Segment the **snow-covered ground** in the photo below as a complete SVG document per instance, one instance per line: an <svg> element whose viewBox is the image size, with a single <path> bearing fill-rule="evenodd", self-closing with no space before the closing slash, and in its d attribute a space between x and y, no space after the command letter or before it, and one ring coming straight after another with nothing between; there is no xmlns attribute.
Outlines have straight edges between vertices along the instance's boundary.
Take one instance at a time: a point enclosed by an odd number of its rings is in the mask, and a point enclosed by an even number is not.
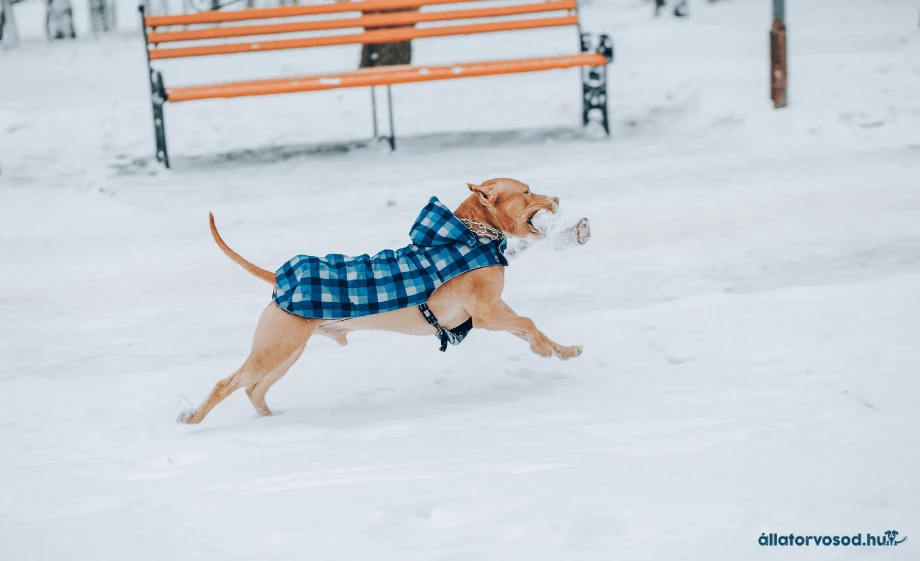
<svg viewBox="0 0 920 561"><path fill-rule="evenodd" d="M790 0L790 108L774 112L767 98L767 34L771 10L767 0L694 1L690 19L651 18L648 2L595 0L582 9L586 28L613 34L618 57L611 69L611 138L581 130L577 71L404 86L395 90L399 152L371 143L366 90L184 104L166 109L173 171L155 166L143 52L130 4L121 6L119 35L53 44L42 41L39 3L16 5L23 44L0 57L0 560L301 560L917 559L920 549L920 34L916 0ZM259 419L242 392L225 401L198 427L173 424L186 396L196 403L245 358L255 322L271 291L224 258L207 234L207 210L213 210L227 242L258 264L272 269L295 253L359 253L404 245L413 218L432 194L453 206L468 194L464 182L509 175L560 199L568 218L590 217L594 236L587 246L559 254L539 246L508 269L506 299L558 342L586 345L582 357L565 363L538 358L511 335L478 332L442 356L431 339L359 332L344 350L324 338L312 340L303 358L267 396L278 416ZM169 84L352 66L356 47L319 52L254 54L163 65ZM474 60L498 51L524 55L572 50L571 32L540 31L418 42L418 62ZM760 533L850 534L896 530L910 539L891 548L763 548Z"/></svg>

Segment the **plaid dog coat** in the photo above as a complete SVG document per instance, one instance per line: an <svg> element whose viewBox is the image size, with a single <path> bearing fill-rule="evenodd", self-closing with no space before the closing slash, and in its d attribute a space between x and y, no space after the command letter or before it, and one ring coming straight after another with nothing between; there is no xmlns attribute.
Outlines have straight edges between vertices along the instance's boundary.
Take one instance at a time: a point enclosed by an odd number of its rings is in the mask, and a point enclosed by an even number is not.
<svg viewBox="0 0 920 561"><path fill-rule="evenodd" d="M293 314L311 318L336 319L360 317L424 304L438 287L451 278L474 269L491 266L508 266L503 253L506 246L506 240L480 239L433 196L417 218L409 233L411 244L398 250L384 250L374 256L362 255L355 257L332 253L323 257L297 255L277 270L273 300L282 309Z"/></svg>

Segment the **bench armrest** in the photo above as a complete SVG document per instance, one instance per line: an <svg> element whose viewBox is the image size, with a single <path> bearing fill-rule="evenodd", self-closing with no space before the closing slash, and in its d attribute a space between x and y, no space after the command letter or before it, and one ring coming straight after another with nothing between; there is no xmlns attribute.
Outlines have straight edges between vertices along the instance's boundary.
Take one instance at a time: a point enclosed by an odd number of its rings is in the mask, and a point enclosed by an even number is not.
<svg viewBox="0 0 920 561"><path fill-rule="evenodd" d="M592 52L603 55L606 58L608 63L612 63L614 56L614 49L613 42L609 35L605 34L598 35L596 41L591 33L583 32L581 35L581 52Z"/></svg>

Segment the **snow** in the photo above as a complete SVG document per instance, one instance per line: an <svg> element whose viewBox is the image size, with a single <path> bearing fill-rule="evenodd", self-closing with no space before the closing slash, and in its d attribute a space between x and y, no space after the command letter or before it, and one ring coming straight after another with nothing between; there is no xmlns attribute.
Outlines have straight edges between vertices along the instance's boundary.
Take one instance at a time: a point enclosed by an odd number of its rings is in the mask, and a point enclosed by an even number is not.
<svg viewBox="0 0 920 561"><path fill-rule="evenodd" d="M542 236L549 246L558 251L574 247L586 243L590 236L590 222L585 218L576 221L571 225L564 225L563 213L558 212L554 213L546 210L539 210L531 219L531 223Z"/></svg>
<svg viewBox="0 0 920 561"><path fill-rule="evenodd" d="M767 100L769 1L692 2L689 19L651 18L648 2L595 0L581 9L586 29L611 32L618 54L610 74L611 137L581 129L577 70L394 87L398 152L370 140L368 92L357 90L178 104L165 108L173 171L155 166L147 77L132 5L119 5L119 34L90 39L85 4L74 2L79 41L48 44L41 37L41 6L35 1L15 5L22 46L0 53L0 559L212 559L433 560L914 559L920 533L919 381L920 299L920 34L916 2L905 0L789 2L790 107L775 112ZM197 427L175 425L175 416L241 364L270 289L225 259L208 235L207 210L212 210L229 245L269 269L298 253L362 253L404 245L410 222L432 194L455 206L469 193L465 184L496 176L520 178L538 192L559 197L566 216L591 219L592 239L571 252L536 246L507 269L506 300L557 342L584 345L584 355L568 362L541 359L511 335L478 331L443 355L435 339L357 332L346 349L319 337L266 398L279 415L259 419L242 391L222 403ZM342 47L317 53L275 52L163 62L166 86L330 72L355 65L359 49ZM496 52L527 56L568 52L577 44L571 32L552 30L419 41L418 64L448 64L488 58ZM897 529L908 541L883 551L835 547L778 551L756 545L762 532L848 535Z"/></svg>

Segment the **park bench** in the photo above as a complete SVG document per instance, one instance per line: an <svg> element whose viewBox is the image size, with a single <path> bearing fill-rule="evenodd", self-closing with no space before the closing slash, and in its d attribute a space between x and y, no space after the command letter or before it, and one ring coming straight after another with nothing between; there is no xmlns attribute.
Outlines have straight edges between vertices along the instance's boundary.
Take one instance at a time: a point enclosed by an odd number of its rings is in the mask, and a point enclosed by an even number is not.
<svg viewBox="0 0 920 561"><path fill-rule="evenodd" d="M386 86L390 149L395 149L391 86L396 84L574 68L580 68L583 85L583 121L586 126L598 113L602 125L609 136L606 93L607 67L613 56L612 40L606 35L593 36L581 31L576 0L557 0L535 3L518 0L485 3L480 0L367 0L362 2L343 2L223 11L178 15L146 16L142 5L140 9L146 47L155 134L157 160L169 168L164 116L164 104L210 99L268 95L361 87ZM152 67L170 59L354 44L377 44L427 38L569 26L578 31L573 54L547 57L502 59L439 65L406 65L366 68L331 73L235 82L166 87L161 71ZM307 36L276 38L271 35L298 33ZM373 102L375 137L377 127L376 106Z"/></svg>

